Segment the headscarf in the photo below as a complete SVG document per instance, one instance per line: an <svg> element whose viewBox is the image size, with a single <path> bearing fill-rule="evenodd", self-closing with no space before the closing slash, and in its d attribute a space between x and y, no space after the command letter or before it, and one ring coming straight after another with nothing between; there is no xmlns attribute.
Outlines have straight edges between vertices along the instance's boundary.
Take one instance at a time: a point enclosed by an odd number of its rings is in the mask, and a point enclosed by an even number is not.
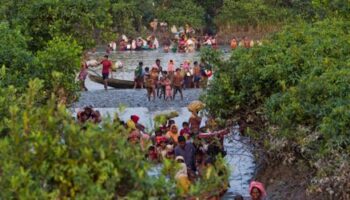
<svg viewBox="0 0 350 200"><path fill-rule="evenodd" d="M260 190L262 197L263 198L267 196L266 192L262 183L257 181L252 181L250 184L249 189L249 193L251 193L254 187L255 188L256 188Z"/></svg>
<svg viewBox="0 0 350 200"><path fill-rule="evenodd" d="M139 116L135 115L131 115L131 119L135 124L138 123L139 119L140 119Z"/></svg>
<svg viewBox="0 0 350 200"><path fill-rule="evenodd" d="M173 132L172 131L173 127L176 127L177 131L176 134L178 134L178 128L176 124L172 124L170 127L170 130L169 130L172 134Z"/></svg>
<svg viewBox="0 0 350 200"><path fill-rule="evenodd" d="M188 177L186 176L188 176L187 171L187 167L185 163L179 163L178 163L180 167L180 169L176 172L175 179L177 179L182 176ZM184 162L184 158L181 156L177 156L175 160L178 161L178 160L182 160Z"/></svg>

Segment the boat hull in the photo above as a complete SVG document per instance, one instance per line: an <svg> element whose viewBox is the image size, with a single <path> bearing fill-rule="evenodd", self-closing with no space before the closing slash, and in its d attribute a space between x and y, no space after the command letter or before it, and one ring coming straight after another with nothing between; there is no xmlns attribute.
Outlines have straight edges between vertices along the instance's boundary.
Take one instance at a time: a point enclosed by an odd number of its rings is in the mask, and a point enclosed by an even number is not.
<svg viewBox="0 0 350 200"><path fill-rule="evenodd" d="M107 80L107 83L110 88L111 87L119 89L129 89L133 88L134 84L134 82L129 80L127 80L113 79L111 78ZM102 77L90 74L89 73L89 78L94 82L102 84L104 84Z"/></svg>

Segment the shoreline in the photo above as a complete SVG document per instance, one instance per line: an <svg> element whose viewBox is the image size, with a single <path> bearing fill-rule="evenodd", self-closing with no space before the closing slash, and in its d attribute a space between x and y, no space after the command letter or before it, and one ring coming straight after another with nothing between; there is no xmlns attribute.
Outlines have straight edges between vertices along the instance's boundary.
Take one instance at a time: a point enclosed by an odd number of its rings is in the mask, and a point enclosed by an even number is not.
<svg viewBox="0 0 350 200"><path fill-rule="evenodd" d="M184 100L180 100L180 96L181 95L177 94L174 101L165 101L162 99L157 98L148 102L146 89L110 89L106 91L104 90L94 90L80 93L79 101L72 104L71 108L81 108L87 106L102 108L110 108L112 107L117 108L121 106L130 107L147 107L151 111L155 111L165 109L169 109L181 107L187 107L188 104L195 100L198 100L202 94L204 90L200 89L187 89L183 90Z"/></svg>

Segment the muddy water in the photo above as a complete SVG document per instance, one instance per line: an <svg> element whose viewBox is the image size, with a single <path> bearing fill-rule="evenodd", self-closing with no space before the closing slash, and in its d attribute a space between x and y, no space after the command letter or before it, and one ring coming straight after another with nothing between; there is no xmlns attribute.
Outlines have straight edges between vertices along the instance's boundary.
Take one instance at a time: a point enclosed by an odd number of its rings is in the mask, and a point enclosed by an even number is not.
<svg viewBox="0 0 350 200"><path fill-rule="evenodd" d="M144 124L150 131L153 126L153 118L157 113L167 111L177 111L180 116L174 119L177 125L181 126L183 121L188 121L190 114L185 106L194 99L198 99L201 92L200 90L192 90L186 91L184 102L178 101L170 103L165 103L157 99L155 103L147 102L144 91L137 92L130 90L113 90L107 92L103 91L103 85L98 84L88 80L86 82L87 88L91 91L82 93L81 100L72 106L75 111L84 106L93 105L105 117L109 116L112 118L117 113L122 120L127 121L133 113L140 116L140 123ZM245 198L249 196L248 192L249 182L253 176L255 168L254 159L248 139L240 136L238 132L233 129L231 134L226 137L224 142L227 153L226 158L231 170L230 183L230 188L222 199L232 199L237 194L242 194ZM177 67L185 60L189 60L192 64L193 61L199 61L199 52L189 54L171 53L164 53L159 50L153 51L125 52L111 52L110 59L115 62L119 60L123 62L124 66L122 70L118 70L113 77L132 80L133 76L133 72L139 61L143 61L145 67L151 67L157 58L161 60L161 64L164 69L171 58ZM135 103L127 104L129 107L121 110L117 108L120 102L126 102L122 99L126 97L128 101L140 101ZM95 59L104 55L104 51L100 47L100 51L93 55L91 55L91 59ZM98 72L101 69L92 69ZM118 101L111 101L116 98ZM157 174L157 169L153 172Z"/></svg>

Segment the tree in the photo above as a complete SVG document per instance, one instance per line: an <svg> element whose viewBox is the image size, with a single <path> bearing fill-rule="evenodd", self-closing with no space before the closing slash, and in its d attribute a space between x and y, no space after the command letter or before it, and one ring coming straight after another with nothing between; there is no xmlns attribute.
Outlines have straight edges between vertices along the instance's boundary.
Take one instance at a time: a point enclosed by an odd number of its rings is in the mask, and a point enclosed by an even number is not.
<svg viewBox="0 0 350 200"><path fill-rule="evenodd" d="M46 46L46 43L56 36L70 36L85 48L95 46L98 41L109 41L112 28L112 18L109 12L110 5L109 0L93 1L87 1L79 0L75 1L71 0L65 0L61 1L53 0L47 0L43 1L37 0L31 0L25 2L16 0L14 1L4 1L0 8L0 20L5 20L9 22L11 28L19 28L28 39L29 48L34 51L40 50Z"/></svg>
<svg viewBox="0 0 350 200"><path fill-rule="evenodd" d="M19 30L10 29L8 23L2 22L0 24L0 65L6 73L6 76L2 77L0 84L1 88L12 84L18 86L23 86L28 82L25 82L29 79L26 79L28 70L32 67L32 63L34 59L34 57L31 52L27 50L27 42L25 37L21 34Z"/></svg>
<svg viewBox="0 0 350 200"><path fill-rule="evenodd" d="M287 14L287 10L281 7L274 7L260 0L240 0L234 1L228 0L224 0L222 8L217 17L216 22L219 26L226 25L256 26L264 24L271 24L280 22L284 21Z"/></svg>
<svg viewBox="0 0 350 200"><path fill-rule="evenodd" d="M119 197L124 197L130 199L152 198L162 195L166 200L169 195L169 186L164 177L150 177L147 173L151 165L144 159L144 155L139 148L128 143L125 136L126 131L121 124L113 124L107 121L100 126L89 124L84 128L76 122L67 109L62 105L57 105L54 97L41 106L37 106L37 100L41 98L43 86L43 82L37 79L30 82L26 93L18 94L10 88L0 88L0 110L7 109L6 113L0 120L0 132L4 133L0 139L0 146L2 150L0 154L0 168L1 174L0 179L1 199L64 199L68 198L81 199L111 199ZM12 102L5 102L4 98L12 99ZM18 98L9 97L10 94ZM4 103L9 107L4 108Z"/></svg>
<svg viewBox="0 0 350 200"><path fill-rule="evenodd" d="M263 45L248 49L241 48L234 50L230 59L225 62L221 62L205 98L206 104L213 115L236 120L241 126L245 133L255 139L266 149L266 153L271 160L270 165L276 160L280 164L281 158L287 163L295 161L305 161L306 165L316 170L309 184L311 191L331 191L332 198L340 198L346 196L347 180L349 179L350 133L345 127L349 120L348 106L350 102L348 91L350 91L350 80L349 59L350 43L349 39L350 26L349 21L337 18L320 21L313 24L298 22L284 28L281 32L274 34L269 40L263 41Z"/></svg>
<svg viewBox="0 0 350 200"><path fill-rule="evenodd" d="M201 6L196 4L193 0L180 0L178 1L162 1L158 2L157 12L157 16L160 20L168 22L170 25L183 26L187 24L195 28L202 28L204 24L204 10Z"/></svg>
<svg viewBox="0 0 350 200"><path fill-rule="evenodd" d="M38 52L35 63L35 67L32 72L32 77L37 77L44 81L44 87L46 92L47 91L49 95L53 92L60 98L66 99L67 103L77 98L76 97L76 92L78 89L75 79L77 73L80 67L82 48L78 45L76 41L69 38L65 38L55 37L54 39L48 42L47 47L43 50Z"/></svg>

